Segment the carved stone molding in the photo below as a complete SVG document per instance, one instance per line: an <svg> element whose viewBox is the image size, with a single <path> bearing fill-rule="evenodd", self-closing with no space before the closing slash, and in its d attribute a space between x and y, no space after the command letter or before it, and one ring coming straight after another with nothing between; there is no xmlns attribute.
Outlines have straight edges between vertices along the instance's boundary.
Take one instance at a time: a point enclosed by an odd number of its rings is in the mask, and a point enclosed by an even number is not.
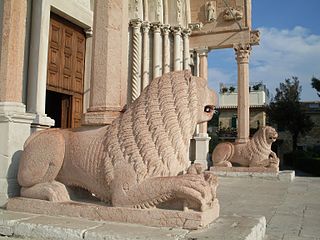
<svg viewBox="0 0 320 240"><path fill-rule="evenodd" d="M258 45L260 42L260 31L258 30L254 30L250 32L250 44L253 45Z"/></svg>
<svg viewBox="0 0 320 240"><path fill-rule="evenodd" d="M199 23L191 23L188 25L191 30L194 31L200 31L202 29L203 25L203 23L201 22L197 22Z"/></svg>
<svg viewBox="0 0 320 240"><path fill-rule="evenodd" d="M248 63L249 61L249 57L252 49L251 44L247 43L241 43L239 44L235 44L233 47L235 51L236 55L236 59L238 63Z"/></svg>

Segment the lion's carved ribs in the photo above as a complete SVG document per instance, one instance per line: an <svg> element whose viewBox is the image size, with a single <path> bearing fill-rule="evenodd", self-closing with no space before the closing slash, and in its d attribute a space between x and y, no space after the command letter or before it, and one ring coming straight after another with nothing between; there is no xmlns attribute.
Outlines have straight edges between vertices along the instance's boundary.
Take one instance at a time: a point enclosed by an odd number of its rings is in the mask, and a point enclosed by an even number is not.
<svg viewBox="0 0 320 240"><path fill-rule="evenodd" d="M18 175L18 180L23 189L21 196L56 201L65 200L69 197L60 198L49 196L46 192L53 192L53 187L59 184L59 190L54 192L62 192L63 186L77 186L85 189L100 199L115 206L124 206L138 208L147 208L174 201L184 202L188 208L202 210L210 205L215 196L215 189L218 183L214 177L200 171L201 167L194 165L188 169L190 163L188 157L189 141L197 124L211 119L216 99L214 92L207 88L207 82L203 79L191 76L190 72L184 71L166 74L153 80L123 114L113 121L112 125L105 127L82 127L78 129L59 129L44 131L31 136L27 141L21 158Z"/></svg>
<svg viewBox="0 0 320 240"><path fill-rule="evenodd" d="M237 164L244 167L261 167L277 169L278 171L279 165L279 159L276 154L271 150L271 146L273 142L277 139L278 135L274 128L267 126L258 130L254 135L250 141L244 144L222 143L217 145L213 152L212 157L213 162L215 166L232 167L232 164Z"/></svg>

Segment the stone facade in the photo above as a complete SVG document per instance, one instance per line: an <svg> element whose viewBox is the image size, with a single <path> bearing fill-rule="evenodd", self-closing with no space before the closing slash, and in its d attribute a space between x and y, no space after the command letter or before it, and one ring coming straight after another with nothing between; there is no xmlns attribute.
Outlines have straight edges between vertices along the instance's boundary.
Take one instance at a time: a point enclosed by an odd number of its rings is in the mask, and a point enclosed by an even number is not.
<svg viewBox="0 0 320 240"><path fill-rule="evenodd" d="M259 43L259 33L251 30L251 0L210 1L188 0L121 0L71 0L67 1L53 0L5 0L0 2L0 31L1 41L0 84L0 122L1 132L5 132L0 137L0 175L0 206L5 203L9 193L15 195L17 186L8 188L9 179L15 179L15 169L25 140L33 131L54 126L54 120L46 115L46 85L48 66L48 53L50 13L55 14L82 29L86 36L83 96L84 117L81 122L86 125L104 125L109 124L126 109L126 105L130 104L148 84L152 79L172 70L192 69L194 75L207 78L207 52L219 48L235 48L240 53L251 50L250 46ZM206 124L198 126L195 134L198 153L193 161L206 163L208 152L208 138ZM248 61L239 66L239 79L247 79ZM244 118L244 132L248 131L247 122ZM231 11L236 18L227 17Z"/></svg>

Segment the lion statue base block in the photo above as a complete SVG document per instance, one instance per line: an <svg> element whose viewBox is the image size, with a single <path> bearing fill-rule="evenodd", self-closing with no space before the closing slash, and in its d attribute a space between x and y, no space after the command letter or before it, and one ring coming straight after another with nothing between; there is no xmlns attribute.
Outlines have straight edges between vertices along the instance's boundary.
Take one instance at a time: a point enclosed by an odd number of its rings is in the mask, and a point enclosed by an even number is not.
<svg viewBox="0 0 320 240"><path fill-rule="evenodd" d="M105 221L129 223L138 224L155 227L161 227L180 228L194 230L205 227L219 217L219 204L217 199L214 200L211 207L203 211L197 211L186 209L185 211L177 210L172 210L153 208L143 209L139 209L123 207L113 207L101 204L101 202L97 203L90 203L74 201L62 202L53 202L42 200L19 197L9 199L7 206L7 210L18 212L27 212L37 214L43 214L52 216L79 217L96 221Z"/></svg>

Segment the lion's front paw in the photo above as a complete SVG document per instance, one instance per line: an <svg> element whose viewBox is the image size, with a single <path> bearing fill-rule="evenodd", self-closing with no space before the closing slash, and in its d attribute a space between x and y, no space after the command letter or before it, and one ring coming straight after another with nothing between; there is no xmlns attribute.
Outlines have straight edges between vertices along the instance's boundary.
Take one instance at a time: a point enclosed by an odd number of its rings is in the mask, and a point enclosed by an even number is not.
<svg viewBox="0 0 320 240"><path fill-rule="evenodd" d="M200 163L195 163L191 165L187 170L187 174L192 174L194 175L203 173L205 169L204 165Z"/></svg>
<svg viewBox="0 0 320 240"><path fill-rule="evenodd" d="M272 168L278 168L279 167L280 159L277 157L273 158L270 158L270 162L269 167Z"/></svg>

